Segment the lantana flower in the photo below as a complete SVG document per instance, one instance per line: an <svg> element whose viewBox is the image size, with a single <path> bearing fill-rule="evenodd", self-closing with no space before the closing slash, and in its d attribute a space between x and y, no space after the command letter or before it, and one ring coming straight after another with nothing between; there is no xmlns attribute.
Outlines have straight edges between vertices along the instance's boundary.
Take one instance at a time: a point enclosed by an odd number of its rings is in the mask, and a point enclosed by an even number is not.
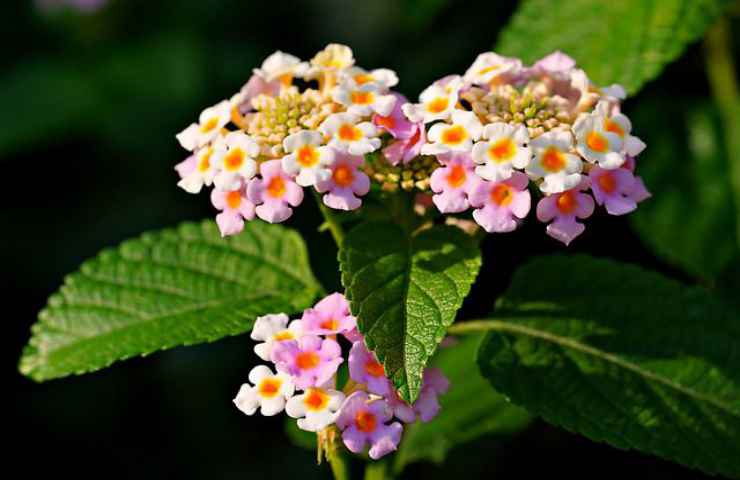
<svg viewBox="0 0 740 480"><path fill-rule="evenodd" d="M328 382L336 372L338 367L343 361L339 344L335 341L330 339L323 339L314 335L303 335L297 340L286 341L277 343L272 346L271 359L276 365L278 370L291 375L297 388L304 389L314 386L320 386Z"/></svg>
<svg viewBox="0 0 740 480"><path fill-rule="evenodd" d="M635 136L631 135L632 124L627 116L619 112L617 107L606 101L600 101L596 106L594 111L603 117L603 130L616 134L623 142L623 150L625 154L635 158L638 155L646 148L646 144L642 140ZM623 93L623 89L615 92L613 87L612 89L605 89L606 94L616 95Z"/></svg>
<svg viewBox="0 0 740 480"><path fill-rule="evenodd" d="M550 131L532 140L530 144L533 150L534 155L525 171L534 179L545 178L539 188L546 193L558 193L573 188L578 185L581 180L582 162L579 157L571 152L573 148L573 137L570 132L562 131Z"/></svg>
<svg viewBox="0 0 740 480"><path fill-rule="evenodd" d="M443 166L435 170L431 177L431 188L436 194L431 198L441 213L455 213L467 210L470 205L468 198L481 180L474 174L474 165L468 153L457 153L443 157Z"/></svg>
<svg viewBox="0 0 740 480"><path fill-rule="evenodd" d="M211 201L214 207L222 212L216 216L216 222L223 237L240 233L243 229L245 220L249 221L255 219L255 205L246 197L246 187L243 185L238 189L227 191L217 189L213 189L211 193Z"/></svg>
<svg viewBox="0 0 740 480"><path fill-rule="evenodd" d="M289 375L279 372L274 374L268 366L258 365L249 372L249 380L252 385L243 384L233 402L241 411L248 415L253 415L259 407L263 416L272 416L278 414L285 408L286 400L292 397L294 393L294 387Z"/></svg>
<svg viewBox="0 0 740 480"><path fill-rule="evenodd" d="M355 382L366 385L369 392L382 396L388 396L392 388L389 379L386 377L383 365L379 362L373 353L367 350L363 341L358 341L353 344L349 354L348 361L350 376Z"/></svg>
<svg viewBox="0 0 740 480"><path fill-rule="evenodd" d="M209 186L212 184L217 170L211 162L211 158L215 150L213 146L209 145L198 150L194 156L193 168L188 171L178 183L178 186L189 193L198 194L204 185Z"/></svg>
<svg viewBox="0 0 740 480"><path fill-rule="evenodd" d="M422 422L429 422L439 413L440 407L438 400L438 396L446 393L450 385L449 381L439 369L433 368L428 368L424 370L422 388L418 398L413 406L414 410Z"/></svg>
<svg viewBox="0 0 740 480"><path fill-rule="evenodd" d="M343 71L342 76L342 80L352 82L358 86L369 84L374 84L384 91L398 84L399 78L393 70L383 68L370 71L354 66Z"/></svg>
<svg viewBox="0 0 740 480"><path fill-rule="evenodd" d="M306 62L302 62L295 56L278 51L276 51L265 59L260 68L253 70L254 74L268 82L279 81L282 86L290 86L293 76L301 76L309 66Z"/></svg>
<svg viewBox="0 0 740 480"><path fill-rule="evenodd" d="M487 180L497 181L504 180L510 177L514 168L522 169L528 166L531 156L531 150L527 145L530 141L528 132L524 125L513 126L502 122L488 124L483 130L483 138L487 140L478 142L472 147L472 157L475 163L479 165L475 170L476 174Z"/></svg>
<svg viewBox="0 0 740 480"><path fill-rule="evenodd" d="M604 205L608 213L612 215L623 215L634 211L637 207L637 202L631 196L636 187L636 180L633 174L629 170L621 168L610 170L604 169L598 166L594 166L589 173L593 195L597 204Z"/></svg>
<svg viewBox="0 0 740 480"><path fill-rule="evenodd" d="M325 49L315 55L310 64L321 69L334 70L340 70L353 66L355 62L352 50L347 46L339 44L330 44L325 47Z"/></svg>
<svg viewBox="0 0 740 480"><path fill-rule="evenodd" d="M302 322L299 320L295 320L289 323L289 317L283 313L278 314L270 314L259 317L256 319L250 335L251 339L261 342L255 345L254 351L262 360L269 361L271 357L272 348L276 342L295 340L299 339L302 335Z"/></svg>
<svg viewBox="0 0 740 480"><path fill-rule="evenodd" d="M194 123L175 136L182 147L189 151L193 151L206 145L216 138L224 126L230 122L230 116L231 106L229 101L225 100L213 106L207 108L200 114L198 123Z"/></svg>
<svg viewBox="0 0 740 480"><path fill-rule="evenodd" d="M612 125L606 117L598 114L584 114L573 124L573 130L576 136L578 152L590 163L597 163L601 168L612 169L620 167L625 161L624 157L620 152L623 147L622 137L605 129L605 125ZM613 125L620 128L616 121Z"/></svg>
<svg viewBox="0 0 740 480"><path fill-rule="evenodd" d="M540 200L537 206L537 218L543 222L553 222L548 225L546 230L547 234L567 245L585 230L585 226L576 220L590 217L594 210L594 201L592 197L582 191L588 189L590 185L588 177L584 177L580 184L574 188L563 192L547 196Z"/></svg>
<svg viewBox="0 0 740 480"><path fill-rule="evenodd" d="M334 423L337 416L337 412L343 404L345 397L343 393L329 388L317 387L308 387L304 393L292 397L286 404L286 413L290 416L298 419L297 423L299 428L306 431L317 432Z"/></svg>
<svg viewBox="0 0 740 480"><path fill-rule="evenodd" d="M426 143L426 134L423 124L412 124L412 129L413 133L407 138L399 138L392 142L382 151L385 158L390 164L394 166L400 163L406 164L421 154L421 149Z"/></svg>
<svg viewBox="0 0 740 480"><path fill-rule="evenodd" d="M243 182L247 182L257 173L257 164L255 159L259 154L259 146L251 137L240 131L236 131L228 134L217 142L214 148L214 152L210 157L214 167L220 172L213 179L215 187L225 190L234 190Z"/></svg>
<svg viewBox="0 0 740 480"><path fill-rule="evenodd" d="M257 206L255 210L257 215L262 219L270 223L279 223L289 218L293 211L291 207L297 207L303 200L304 194L302 189L283 171L280 159L263 162L260 166L260 173L262 178L256 178L250 181L247 190L248 198Z"/></svg>
<svg viewBox="0 0 740 480"><path fill-rule="evenodd" d="M376 85L372 83L368 83L361 85L356 85L352 82L348 82L335 88L333 92L333 98L336 102L345 106L348 113L359 116L366 116L375 113L382 116L390 115L396 102L396 97L389 94L383 94L380 88Z"/></svg>
<svg viewBox="0 0 740 480"><path fill-rule="evenodd" d="M420 95L418 104L405 104L402 108L406 116L413 122L419 122L428 123L437 120L447 120L455 109L458 100L459 90L462 85L462 81L458 78L444 86L440 85L434 84L426 88Z"/></svg>
<svg viewBox="0 0 740 480"><path fill-rule="evenodd" d="M408 120L402 110L402 106L408 103L407 99L402 95L394 92L392 94L395 98L394 106L390 113L383 115L375 114L373 117L373 122L379 130L387 132L394 138L409 138L415 134L416 130L415 126L416 124Z"/></svg>
<svg viewBox="0 0 740 480"><path fill-rule="evenodd" d="M358 391L349 396L342 407L336 420L336 424L342 431L342 438L345 445L351 452L360 453L370 444L369 455L371 459L376 460L391 452L396 450L401 437L403 426L398 422L386 423L391 420L391 412L386 402L381 399L370 401L366 392Z"/></svg>
<svg viewBox="0 0 740 480"><path fill-rule="evenodd" d="M316 184L316 190L320 193L326 193L323 197L323 203L331 208L342 210L353 210L360 207L363 201L357 196L363 196L369 192L370 184L368 176L358 169L364 161L362 156L340 153L336 153L334 161L330 166L331 174L329 178Z"/></svg>
<svg viewBox="0 0 740 480"><path fill-rule="evenodd" d="M476 208L473 212L473 219L488 232L506 232L513 231L518 226L517 219L524 219L531 208L531 197L527 187L529 180L525 174L515 171L505 180L498 182L480 181L469 196L469 203Z"/></svg>
<svg viewBox="0 0 740 480"><path fill-rule="evenodd" d="M486 85L495 84L503 76L507 75L512 76L518 74L522 69L522 62L518 59L509 57L505 57L492 52L487 52L479 55L463 77L465 82L480 85Z"/></svg>
<svg viewBox="0 0 740 480"><path fill-rule="evenodd" d="M432 155L436 155L448 153L453 151L458 152L470 152L472 148L473 142L479 139L482 133L483 128L478 118L475 113L461 110L454 110L451 115L452 124L442 123L436 123L429 129L428 136L428 143L422 147L421 154Z"/></svg>
<svg viewBox="0 0 740 480"><path fill-rule="evenodd" d="M347 113L337 113L328 116L320 126L319 131L326 136L330 138L329 145L341 151L349 153L353 155L363 155L371 152L377 149L381 146L381 141L377 136L378 132L374 125L369 122L360 122L358 116Z"/></svg>
<svg viewBox="0 0 740 480"><path fill-rule="evenodd" d="M295 180L298 185L305 187L314 185L329 178L331 173L328 167L334 160L334 152L330 147L320 146L323 142L323 136L317 131L302 130L288 136L283 141L283 148L287 154L281 160L284 171L290 175L297 175Z"/></svg>
<svg viewBox="0 0 740 480"><path fill-rule="evenodd" d="M320 301L313 307L305 310L301 319L304 333L314 335L331 335L348 333L354 330L357 325L355 317L351 315L348 300L340 293L333 293Z"/></svg>

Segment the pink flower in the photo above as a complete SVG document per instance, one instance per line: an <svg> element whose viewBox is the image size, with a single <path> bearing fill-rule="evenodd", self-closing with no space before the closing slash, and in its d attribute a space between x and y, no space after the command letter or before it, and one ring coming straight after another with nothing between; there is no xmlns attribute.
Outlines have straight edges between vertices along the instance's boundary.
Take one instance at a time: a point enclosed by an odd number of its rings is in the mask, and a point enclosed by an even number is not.
<svg viewBox="0 0 740 480"><path fill-rule="evenodd" d="M344 295L337 293L333 293L320 301L312 308L305 310L302 317L302 325L304 333L315 335L331 335L340 333L344 334L352 331L356 329L356 318L350 314L349 304Z"/></svg>
<svg viewBox="0 0 740 480"><path fill-rule="evenodd" d="M575 67L576 63L574 59L560 51L556 51L539 60L532 66L532 70L539 72L555 73L566 72Z"/></svg>
<svg viewBox="0 0 740 480"><path fill-rule="evenodd" d="M423 123L413 123L412 134L407 138L400 138L390 143L387 147L383 149L383 154L388 162L394 166L401 162L405 164L409 162L420 154L422 146L426 143L426 135Z"/></svg>
<svg viewBox="0 0 740 480"><path fill-rule="evenodd" d="M392 387L390 393L385 397L389 407L392 411L394 416L405 423L414 423L416 420L416 413L410 405L400 398L397 391Z"/></svg>
<svg viewBox="0 0 740 480"><path fill-rule="evenodd" d="M436 193L433 197L433 202L442 213L455 213L467 210L470 206L468 198L480 181L474 172L475 165L472 160L469 153L456 153L438 157L444 166L436 169L431 175L431 188Z"/></svg>
<svg viewBox="0 0 740 480"><path fill-rule="evenodd" d="M585 230L585 226L581 223L577 222L576 218L583 219L588 218L594 212L594 202L592 196L579 192L591 186L587 176L577 187L563 192L544 197L537 205L537 218L544 223L554 220L547 228L547 234L567 245Z"/></svg>
<svg viewBox="0 0 740 480"><path fill-rule="evenodd" d="M192 173L197 167L197 162L196 155L192 154L185 159L174 167L180 178L182 179L186 177Z"/></svg>
<svg viewBox="0 0 740 480"><path fill-rule="evenodd" d="M273 345L271 353L271 360L275 363L278 370L291 375L297 388L305 390L310 387L321 386L328 382L336 372L338 367L343 361L339 344L335 340L321 338L313 335L305 335L296 340L281 341Z"/></svg>
<svg viewBox="0 0 740 480"><path fill-rule="evenodd" d="M597 204L604 205L608 213L612 215L623 215L631 212L635 210L637 206L636 202L629 195L634 191L636 181L634 176L629 170L620 168L609 170L604 169L598 166L594 166L591 170L589 174L591 181L591 188Z"/></svg>
<svg viewBox="0 0 740 480"><path fill-rule="evenodd" d="M353 343L359 341L363 341L363 336L356 327L355 328L349 331L345 332L343 332L343 336L349 341Z"/></svg>
<svg viewBox="0 0 740 480"><path fill-rule="evenodd" d="M278 223L284 221L290 217L293 211L290 206L296 207L303 201L303 189L295 183L291 177L284 173L279 159L263 162L260 166L260 173L262 177L253 179L248 183L247 194L250 201L257 205L256 214L262 219L270 223Z"/></svg>
<svg viewBox="0 0 740 480"><path fill-rule="evenodd" d="M240 233L244 227L244 220L253 220L255 216L255 207L253 203L247 199L246 192L246 188L243 186L237 190L225 191L217 189L212 190L211 195L211 201L214 207L222 211L216 217L216 221L222 236L223 237Z"/></svg>
<svg viewBox="0 0 740 480"><path fill-rule="evenodd" d="M635 180L634 188L630 191L628 195L634 202L639 203L651 197L652 195L646 188L643 181L641 177L637 176L636 175Z"/></svg>
<svg viewBox="0 0 740 480"><path fill-rule="evenodd" d="M495 182L481 181L469 197L470 204L477 209L473 211L473 219L488 232L506 232L513 231L517 226L517 222L514 217L521 219L525 217L530 210L531 198L527 187L529 180L527 176L520 172L514 171L511 177L501 182Z"/></svg>
<svg viewBox="0 0 740 480"><path fill-rule="evenodd" d="M350 376L356 383L366 384L368 391L381 396L385 396L389 394L391 390L391 386L390 382L386 376L383 365L379 363L373 352L369 352L362 341L358 341L353 344L349 354L349 370Z"/></svg>
<svg viewBox="0 0 740 480"><path fill-rule="evenodd" d="M389 115L383 116L375 114L372 119L374 124L382 131L386 131L395 138L406 139L410 138L415 135L414 123L410 122L402 111L401 105L409 103L405 96L395 92L390 92L396 99L393 109Z"/></svg>
<svg viewBox="0 0 740 480"><path fill-rule="evenodd" d="M371 459L376 460L397 449L403 429L402 425L398 422L386 424L391 418L391 412L385 400L377 400L370 402L367 393L362 391L357 391L348 397L342 407L336 420L336 424L342 431L342 438L346 447L354 453L361 453L367 444L370 444L369 455Z"/></svg>
<svg viewBox="0 0 740 480"><path fill-rule="evenodd" d="M241 89L240 93L241 97L238 106L240 113L244 114L253 110L251 100L261 94L265 94L271 96L276 96L279 94L281 86L279 78L269 82L259 75L253 74L245 85Z"/></svg>
<svg viewBox="0 0 740 480"><path fill-rule="evenodd" d="M370 187L370 181L366 174L357 169L364 162L363 157L335 151L335 159L333 164L329 166L331 170L331 177L325 181L321 181L316 184L316 190L321 193L329 192L323 197L323 203L331 208L342 210L353 210L359 208L363 202L357 196L368 194Z"/></svg>
<svg viewBox="0 0 740 480"><path fill-rule="evenodd" d="M418 415L422 422L427 422L433 419L438 414L440 407L438 400L438 396L446 393L450 385L449 381L439 369L433 368L427 368L424 372L422 388L418 398L413 406L414 410Z"/></svg>

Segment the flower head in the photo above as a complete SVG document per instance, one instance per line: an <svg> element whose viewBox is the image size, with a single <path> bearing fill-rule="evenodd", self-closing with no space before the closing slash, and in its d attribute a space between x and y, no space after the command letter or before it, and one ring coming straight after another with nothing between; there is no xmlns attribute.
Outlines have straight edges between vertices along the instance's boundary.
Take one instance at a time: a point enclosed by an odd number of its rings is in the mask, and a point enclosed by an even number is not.
<svg viewBox="0 0 740 480"><path fill-rule="evenodd" d="M370 188L370 182L368 176L357 168L363 164L363 156L337 153L334 160L330 167L331 174L327 179L316 184L316 190L320 193L325 193L323 203L331 208L342 210L353 210L360 207L362 202L358 196L362 196L368 193Z"/></svg>
<svg viewBox="0 0 740 480"><path fill-rule="evenodd" d="M576 187L581 180L582 162L578 156L571 153L573 146L573 137L570 132L562 131L550 131L532 140L530 144L535 154L526 170L527 174L536 179L545 178L539 189L546 193L558 193Z"/></svg>
<svg viewBox="0 0 740 480"><path fill-rule="evenodd" d="M567 245L585 230L585 226L575 220L588 218L594 212L594 202L592 196L581 192L591 186L587 176L576 187L557 194L552 194L541 199L537 206L537 218L543 222L553 222L548 225L546 230L547 234Z"/></svg>
<svg viewBox="0 0 740 480"><path fill-rule="evenodd" d="M513 231L517 226L517 219L523 219L528 214L531 204L531 198L527 187L529 180L525 174L518 172L513 172L511 176L505 180L498 182L479 182L469 197L470 204L476 208L473 212L473 219L488 232L506 232Z"/></svg>
<svg viewBox="0 0 740 480"><path fill-rule="evenodd" d="M244 227L244 220L253 220L255 217L255 207L253 203L247 199L245 186L242 186L235 190L226 191L217 189L213 189L211 193L211 200L214 207L221 211L216 217L216 222L223 237L240 233Z"/></svg>
<svg viewBox="0 0 740 480"><path fill-rule="evenodd" d="M366 348L363 341L358 341L353 344L349 354L349 370L350 376L355 382L366 385L369 392L382 396L388 396L392 389L390 382L386 376L383 365L379 363L375 355Z"/></svg>
<svg viewBox="0 0 740 480"><path fill-rule="evenodd" d="M218 172L213 180L216 187L225 190L234 190L243 182L249 181L257 172L257 164L255 159L259 154L259 146L251 137L240 131L236 131L228 134L216 143L213 154L209 156L214 167Z"/></svg>
<svg viewBox="0 0 740 480"><path fill-rule="evenodd" d="M343 295L339 293L333 293L320 301L312 308L305 310L302 317L302 324L305 333L313 335L327 335L344 334L353 331L356 327L356 318L350 314L349 303Z"/></svg>
<svg viewBox="0 0 740 480"><path fill-rule="evenodd" d="M600 167L610 169L618 168L625 162L624 156L620 152L623 146L623 139L618 134L611 130L606 130L604 126L611 126L613 130L623 128L600 114L583 114L576 122L573 127L577 142L577 150L589 163L598 163Z"/></svg>
<svg viewBox="0 0 740 480"><path fill-rule="evenodd" d="M194 159L192 165L181 171L185 174L177 185L189 193L198 194L204 185L209 186L213 183L217 170L211 162L211 159L214 153L214 147L209 145L198 150L194 155Z"/></svg>
<svg viewBox="0 0 740 480"><path fill-rule="evenodd" d="M431 176L431 187L434 192L433 201L441 213L453 213L465 211L470 206L468 198L480 181L474 172L474 165L468 153L457 153L444 158L444 166L436 169Z"/></svg>
<svg viewBox="0 0 740 480"><path fill-rule="evenodd" d="M289 317L283 313L278 314L270 314L256 318L250 337L250 338L262 342L255 345L254 352L263 360L270 361L272 349L275 343L290 340L296 340L302 336L302 322L299 320L295 320L289 323Z"/></svg>
<svg viewBox="0 0 740 480"><path fill-rule="evenodd" d="M329 145L340 151L349 153L352 155L363 155L371 152L379 148L381 144L381 140L377 136L378 132L374 125L369 122L361 122L358 116L347 113L337 113L329 116L324 121L319 128L320 132L330 139Z"/></svg>
<svg viewBox="0 0 740 480"><path fill-rule="evenodd" d="M248 184L247 193L249 200L258 206L255 209L257 216L270 223L278 223L284 221L290 217L293 211L291 207L297 207L303 200L303 190L283 171L280 160L264 161L260 166L260 173L262 178L255 178Z"/></svg>
<svg viewBox="0 0 740 480"><path fill-rule="evenodd" d="M402 106L403 113L413 122L419 122L428 123L437 120L447 120L455 109L458 99L459 91L462 85L462 80L458 77L444 85L434 84L426 88L420 95L419 99L420 103L414 104L409 103Z"/></svg>
<svg viewBox="0 0 740 480"><path fill-rule="evenodd" d="M283 148L287 154L281 160L284 171L290 175L297 175L296 180L297 184L304 187L311 186L330 177L331 172L327 167L334 161L334 152L330 147L322 146L323 138L319 132L315 131L302 130L290 135L283 140Z"/></svg>
<svg viewBox="0 0 740 480"><path fill-rule="evenodd" d="M200 114L198 123L194 123L175 136L183 148L190 151L203 147L218 137L222 129L230 120L231 105L229 101L225 100L215 105L207 108Z"/></svg>
<svg viewBox="0 0 740 480"><path fill-rule="evenodd" d="M264 416L272 416L283 411L287 400L293 396L294 388L290 376L280 372L275 374L267 366L259 365L250 370L249 379L252 385L243 384L233 402L241 411L248 415L253 415L259 407Z"/></svg>
<svg viewBox="0 0 740 480"><path fill-rule="evenodd" d="M317 432L325 428L335 422L337 412L343 404L345 398L343 393L332 389L320 387L308 387L304 393L295 396L288 401L286 407L286 413L293 418L298 418L298 426L303 430L313 432Z"/></svg>
<svg viewBox="0 0 740 480"><path fill-rule="evenodd" d="M314 335L304 335L295 340L280 342L273 345L271 353L271 359L276 365L278 370L292 375L297 388L304 389L314 386L324 385L336 372L338 367L343 361L339 344L335 341L330 339L323 339Z"/></svg>
<svg viewBox="0 0 740 480"><path fill-rule="evenodd" d="M470 152L472 148L473 142L479 139L482 133L483 128L478 118L475 113L461 110L454 110L451 115L452 124L442 123L436 123L429 129L428 136L429 143L422 147L422 153L428 155L436 155L448 153L453 151Z"/></svg>
<svg viewBox="0 0 740 480"><path fill-rule="evenodd" d="M369 455L371 459L376 460L391 452L395 451L400 440L403 428L399 422L387 423L391 418L391 412L386 402L381 399L371 401L366 392L358 391L349 396L342 407L336 420L336 424L342 431L343 442L348 449L356 454L362 452L369 443Z"/></svg>
<svg viewBox="0 0 740 480"><path fill-rule="evenodd" d="M531 156L531 150L527 145L530 139L526 127L522 125L514 126L501 122L487 124L483 131L483 138L487 140L478 142L472 148L472 157L475 163L479 165L475 170L476 174L487 180L497 181L504 180L510 177L514 168L522 169L528 166Z"/></svg>

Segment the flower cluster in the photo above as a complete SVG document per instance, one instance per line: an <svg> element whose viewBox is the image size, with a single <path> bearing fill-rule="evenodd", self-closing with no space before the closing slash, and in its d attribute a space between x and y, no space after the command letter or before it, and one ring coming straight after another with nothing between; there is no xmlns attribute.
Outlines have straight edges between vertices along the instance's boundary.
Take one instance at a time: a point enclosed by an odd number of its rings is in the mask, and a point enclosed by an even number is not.
<svg viewBox="0 0 740 480"><path fill-rule="evenodd" d="M278 51L268 57L239 92L232 97L204 110L198 120L177 135L178 142L192 154L176 167L181 179L178 185L189 193L199 193L204 186L215 186L211 196L213 205L220 211L216 219L223 236L241 232L245 221L258 217L270 223L286 221L304 198L304 187L314 188L328 207L343 210L357 210L370 187L370 180L362 170L365 155L381 148L381 132L391 129L392 120L398 113L398 95L389 90L399 82L396 73L387 69L365 70L356 66L352 51L347 46L330 44L309 62L303 62L291 55ZM317 88L299 89L296 78ZM412 155L405 150L396 148L401 157ZM405 138L413 133L404 131L397 134Z"/></svg>
<svg viewBox="0 0 740 480"><path fill-rule="evenodd" d="M549 235L567 244L586 228L577 220L587 218L594 212L595 203L603 205L609 214L620 215L633 211L639 202L650 196L641 179L634 175L635 158L645 149L645 144L631 133L631 122L620 110L620 102L625 96L625 90L617 85L600 89L591 83L583 70L576 68L574 60L560 52L556 52L527 67L520 60L491 53L480 54L463 76L451 75L435 82L421 93L418 103L400 105L409 120L422 122L429 127L420 153L435 156L441 165L432 175L433 202L441 213L461 213L473 207L473 219L488 232L506 232L514 230L530 210L532 199L528 188L530 180L542 196L536 208L537 218L543 222L550 222L546 229Z"/></svg>
<svg viewBox="0 0 740 480"><path fill-rule="evenodd" d="M298 428L312 432L320 432L334 425L341 430L343 443L351 452L360 453L369 447L369 457L377 459L395 450L401 439L403 424L416 421L417 417L424 422L430 421L439 411L438 395L447 391L449 383L439 370L431 368L425 370L421 394L412 406L401 399L374 354L368 351L344 296L335 292L320 301L315 306L304 311L301 319L290 321L286 314L275 314L258 317L250 337L259 342L253 350L261 359L274 363L275 371L265 365L258 365L251 370L248 377L250 383L242 385L234 401L235 405L247 415L252 415L259 409L263 415L270 416L285 410L288 415L297 419ZM350 379L340 392L336 385L337 370L344 361L339 335L352 344L347 356Z"/></svg>

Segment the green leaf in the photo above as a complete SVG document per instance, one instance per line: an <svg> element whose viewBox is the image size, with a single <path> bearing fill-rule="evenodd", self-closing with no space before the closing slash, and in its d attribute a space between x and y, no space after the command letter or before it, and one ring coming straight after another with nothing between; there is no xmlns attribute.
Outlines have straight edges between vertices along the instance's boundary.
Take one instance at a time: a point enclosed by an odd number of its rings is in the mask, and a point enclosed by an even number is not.
<svg viewBox="0 0 740 480"><path fill-rule="evenodd" d="M437 463L442 463L450 449L487 434L505 435L519 431L529 424L531 417L525 410L512 404L508 400L491 388L490 384L478 373L475 363L476 352L481 340L481 336L471 336L461 340L459 344L440 350L432 361L432 365L441 369L449 379L451 384L449 392L440 397L441 411L433 421L426 423L418 422L407 428L395 458L395 469L399 473L410 463L425 460Z"/></svg>
<svg viewBox="0 0 740 480"><path fill-rule="evenodd" d="M717 301L701 288L689 287L638 267L584 256L557 256L535 259L517 272L507 293L499 300L493 321L473 323L467 326L491 329L480 348L478 361L483 374L499 392L554 424L620 448L641 450L711 473L740 477L740 325L737 311Z"/></svg>
<svg viewBox="0 0 740 480"><path fill-rule="evenodd" d="M638 234L661 258L693 275L709 279L716 278L738 254L737 224L738 216L732 201L733 196L729 172L730 157L723 142L720 118L715 108L708 103L678 104L665 100L639 104L632 114L634 122L642 127L649 146L639 158L637 171L655 196L641 204L630 219Z"/></svg>
<svg viewBox="0 0 740 480"><path fill-rule="evenodd" d="M295 312L309 305L321 290L310 269L305 245L297 233L280 226L272 226L257 222L249 223L241 235L227 239L221 238L213 221L209 220L199 224L185 223L178 228L145 234L141 238L125 242L118 248L104 251L97 257L83 264L80 271L67 277L61 290L50 298L47 306L39 315L39 322L32 327L33 335L20 360L20 372L38 381L98 370L116 361L172 347L210 341L249 330L256 316L272 312Z"/></svg>
<svg viewBox="0 0 740 480"><path fill-rule="evenodd" d="M359 329L364 335L368 347L375 352L404 399L413 402L418 395L421 385L423 368L446 333L446 328L452 323L480 268L480 254L476 242L454 227L437 226L410 237L397 225L390 223L371 222L362 224L346 235L339 256L343 284L353 312L357 317Z"/></svg>
<svg viewBox="0 0 740 480"><path fill-rule="evenodd" d="M687 45L701 38L706 29L719 17L731 0L627 0L611 1L589 0L570 0L555 4L549 0L524 0L508 25L501 33L495 50L501 54L517 56L528 62L532 62L558 49L574 57L590 78L600 85L623 84L629 93L636 93L644 83L656 77L666 65L680 56Z"/></svg>

